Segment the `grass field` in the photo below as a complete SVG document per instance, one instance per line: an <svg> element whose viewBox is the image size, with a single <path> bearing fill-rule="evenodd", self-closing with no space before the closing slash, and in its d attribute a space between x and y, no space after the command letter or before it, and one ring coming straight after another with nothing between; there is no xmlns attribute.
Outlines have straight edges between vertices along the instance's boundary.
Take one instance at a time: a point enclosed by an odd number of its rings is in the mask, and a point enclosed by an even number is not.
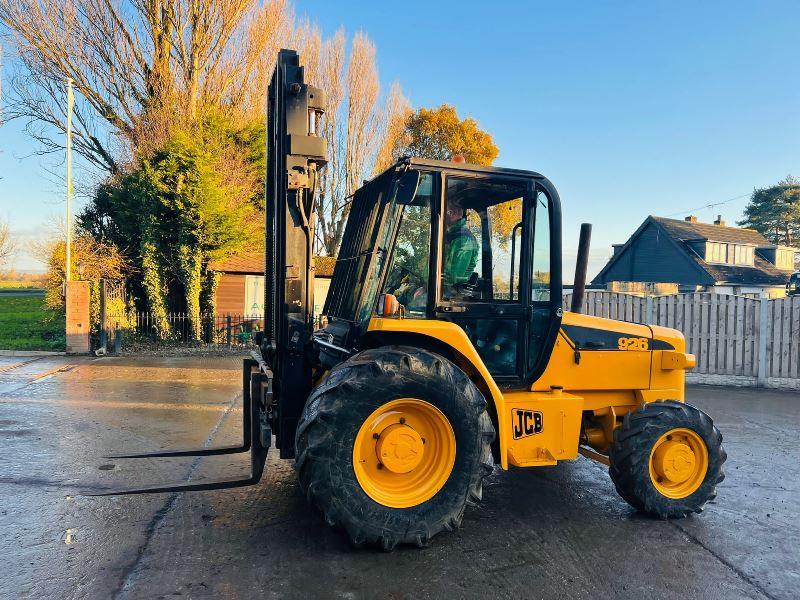
<svg viewBox="0 0 800 600"><path fill-rule="evenodd" d="M31 289L42 289L43 285L37 285L36 283L21 281L12 281L4 280L0 279L0 290L18 289L22 290Z"/></svg>
<svg viewBox="0 0 800 600"><path fill-rule="evenodd" d="M20 296L4 297L0 294L0 350L37 350L60 351L65 350L64 317L47 309L44 305L44 296Z"/></svg>

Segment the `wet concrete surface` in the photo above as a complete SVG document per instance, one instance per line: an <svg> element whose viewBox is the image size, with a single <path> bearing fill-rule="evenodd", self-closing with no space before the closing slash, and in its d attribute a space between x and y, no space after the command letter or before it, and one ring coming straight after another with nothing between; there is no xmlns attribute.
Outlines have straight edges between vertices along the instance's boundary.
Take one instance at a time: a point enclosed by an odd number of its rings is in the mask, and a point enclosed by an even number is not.
<svg viewBox="0 0 800 600"><path fill-rule="evenodd" d="M482 508L469 511L459 532L437 536L427 549L402 548L390 554L351 550L342 537L325 526L300 495L291 463L271 454L264 480L258 486L236 490L120 497L77 496L78 489L97 489L246 473L246 456L187 459L110 460L102 457L113 452L235 443L240 439L239 358L16 358L0 357L0 597L71 598L486 598L797 598L800 585L800 463L796 444L800 422L800 393L697 386L688 389L689 401L709 411L723 432L729 457L717 500L701 515L669 523L636 515L616 494L604 467L583 458L551 468L497 472L487 481Z"/></svg>

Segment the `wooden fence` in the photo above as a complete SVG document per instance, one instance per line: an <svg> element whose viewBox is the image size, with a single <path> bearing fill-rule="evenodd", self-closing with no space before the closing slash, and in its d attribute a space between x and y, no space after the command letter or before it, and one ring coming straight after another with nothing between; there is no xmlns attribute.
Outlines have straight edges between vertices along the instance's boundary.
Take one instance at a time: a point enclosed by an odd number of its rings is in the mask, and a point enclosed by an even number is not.
<svg viewBox="0 0 800 600"><path fill-rule="evenodd" d="M583 313L626 321L671 327L680 330L686 338L688 351L697 356L698 364L694 372L703 374L740 376L758 379L762 382L768 378L800 379L800 296L772 300L706 293L683 294L648 298L613 292L586 291ZM563 304L568 307L572 296L567 293Z"/></svg>

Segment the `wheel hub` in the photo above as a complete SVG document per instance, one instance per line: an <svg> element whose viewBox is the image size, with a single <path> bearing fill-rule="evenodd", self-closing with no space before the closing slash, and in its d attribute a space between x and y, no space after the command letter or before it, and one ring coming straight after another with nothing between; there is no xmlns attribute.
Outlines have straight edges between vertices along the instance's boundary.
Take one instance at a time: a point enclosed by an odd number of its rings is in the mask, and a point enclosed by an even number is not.
<svg viewBox="0 0 800 600"><path fill-rule="evenodd" d="M407 424L398 424L388 426L380 435L376 445L377 458L386 468L394 473L408 473L418 466L423 459L424 449L424 443L420 434Z"/></svg>
<svg viewBox="0 0 800 600"><path fill-rule="evenodd" d="M686 498L696 491L702 484L709 467L709 454L706 444L698 433L689 428L676 428L665 433L654 444L651 451L649 463L649 471L652 484L658 492L669 498L675 499Z"/></svg>
<svg viewBox="0 0 800 600"><path fill-rule="evenodd" d="M657 448L654 457L654 468L658 476L665 478L674 483L681 483L689 479L694 471L696 462L696 458L694 453L690 447L686 444L674 441L668 441Z"/></svg>
<svg viewBox="0 0 800 600"><path fill-rule="evenodd" d="M379 407L364 420L356 435L353 448L353 466L357 480L365 494L382 505L394 508L407 508L421 504L436 495L446 483L453 469L456 455L456 442L454 430L445 414L435 406L422 399L410 398L402 398L387 402Z"/></svg>

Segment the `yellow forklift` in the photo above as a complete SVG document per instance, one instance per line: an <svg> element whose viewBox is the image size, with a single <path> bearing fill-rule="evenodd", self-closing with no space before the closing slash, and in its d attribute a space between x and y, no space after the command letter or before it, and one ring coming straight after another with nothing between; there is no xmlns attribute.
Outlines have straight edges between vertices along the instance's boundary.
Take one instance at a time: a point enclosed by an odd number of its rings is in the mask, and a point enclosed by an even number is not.
<svg viewBox="0 0 800 600"><path fill-rule="evenodd" d="M306 85L296 52L283 50L279 55L269 92L267 196L266 200L265 331L257 341L260 348L244 361L244 442L239 446L170 451L126 456L202 456L250 452L252 470L247 477L156 486L107 493L144 493L233 488L258 483L273 436L281 458L294 458L302 490L330 525L342 529L354 545L375 545L389 551L398 544L426 545L437 533L459 527L466 506L481 501L482 480L496 468L548 466L583 455L609 466L610 476L622 498L638 510L659 518L678 518L702 510L723 478L723 438L708 415L684 402L685 371L696 364L678 330L580 315L589 235L583 235L571 311L562 306L561 214L559 196L549 180L536 172L406 157L356 190L324 309L327 326L313 330L313 236L316 177L326 162L325 142L318 134L325 107L325 91Z"/></svg>

